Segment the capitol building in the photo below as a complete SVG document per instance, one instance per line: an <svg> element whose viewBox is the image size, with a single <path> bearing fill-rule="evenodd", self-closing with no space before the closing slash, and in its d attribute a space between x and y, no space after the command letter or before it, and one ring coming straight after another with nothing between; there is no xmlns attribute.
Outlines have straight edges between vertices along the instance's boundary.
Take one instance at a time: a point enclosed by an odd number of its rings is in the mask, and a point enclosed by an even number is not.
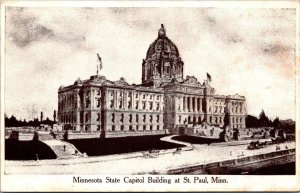
<svg viewBox="0 0 300 193"><path fill-rule="evenodd" d="M90 132L99 132L103 134L112 133L148 133L152 134L173 133L178 127L182 127L187 124L201 124L203 123L220 127L228 126L233 129L245 128L245 120L247 113L245 97L237 94L225 96L216 94L214 89L211 85L211 77L207 73L207 79L201 83L195 76L188 76L184 77L183 71L184 63L176 46L167 36L164 26L162 25L158 32L158 38L150 45L142 64L142 79L141 84L129 84L123 77L116 81L107 80L103 75L94 75L86 80L76 80L73 85L65 86L61 86L58 91L58 122L64 130L68 130Z"/></svg>

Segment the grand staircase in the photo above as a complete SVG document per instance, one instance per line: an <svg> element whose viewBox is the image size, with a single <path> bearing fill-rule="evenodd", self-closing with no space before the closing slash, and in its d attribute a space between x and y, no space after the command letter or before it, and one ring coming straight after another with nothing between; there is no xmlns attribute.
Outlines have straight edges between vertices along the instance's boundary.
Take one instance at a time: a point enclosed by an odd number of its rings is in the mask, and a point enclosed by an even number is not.
<svg viewBox="0 0 300 193"><path fill-rule="evenodd" d="M83 157L83 155L75 146L70 143L63 141L55 139L50 139L46 140L41 140L50 147L54 152L57 156L57 159L71 159L76 158Z"/></svg>
<svg viewBox="0 0 300 193"><path fill-rule="evenodd" d="M57 156L57 159L72 159L82 157L84 156L74 145L65 141L58 139L60 137L58 136L55 138L51 135L50 134L45 132L46 133L39 132L39 140L48 145L54 152Z"/></svg>

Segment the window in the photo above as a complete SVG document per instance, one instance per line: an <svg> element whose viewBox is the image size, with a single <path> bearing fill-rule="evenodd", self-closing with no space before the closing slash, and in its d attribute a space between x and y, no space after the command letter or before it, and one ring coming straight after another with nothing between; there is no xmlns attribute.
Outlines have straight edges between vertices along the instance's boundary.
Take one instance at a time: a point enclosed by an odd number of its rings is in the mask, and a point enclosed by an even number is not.
<svg viewBox="0 0 300 193"><path fill-rule="evenodd" d="M159 109L159 105L160 107L159 102L157 102L156 105L156 109L158 112Z"/></svg>
<svg viewBox="0 0 300 193"><path fill-rule="evenodd" d="M97 125L97 131L101 130L100 129L100 125Z"/></svg>
<svg viewBox="0 0 300 193"><path fill-rule="evenodd" d="M143 99L145 99L145 94L143 94Z"/></svg>
<svg viewBox="0 0 300 193"><path fill-rule="evenodd" d="M153 126L151 124L150 126L150 130L152 131L153 130Z"/></svg>
<svg viewBox="0 0 300 193"><path fill-rule="evenodd" d="M120 128L121 131L125 130L124 129L124 125L121 125Z"/></svg>
<svg viewBox="0 0 300 193"><path fill-rule="evenodd" d="M139 120L139 117L137 113L136 115L136 122L140 121Z"/></svg>
<svg viewBox="0 0 300 193"><path fill-rule="evenodd" d="M159 115L156 116L157 123L159 123Z"/></svg>
<svg viewBox="0 0 300 193"><path fill-rule="evenodd" d="M132 123L132 114L130 114L129 117L129 122Z"/></svg>
<svg viewBox="0 0 300 193"><path fill-rule="evenodd" d="M85 121L88 122L88 113L86 113L85 116Z"/></svg>
<svg viewBox="0 0 300 193"><path fill-rule="evenodd" d="M131 131L133 130L132 125L129 126L129 127L130 132Z"/></svg>
<svg viewBox="0 0 300 193"><path fill-rule="evenodd" d="M90 103L89 99L86 99L86 108L88 108Z"/></svg>
<svg viewBox="0 0 300 193"><path fill-rule="evenodd" d="M122 124L124 120L124 114L121 114L120 122L121 120Z"/></svg>
<svg viewBox="0 0 300 193"><path fill-rule="evenodd" d="M131 101L129 101L128 104L128 109L132 108L131 107Z"/></svg>
<svg viewBox="0 0 300 193"><path fill-rule="evenodd" d="M100 90L98 90L97 93L98 96L100 96Z"/></svg>
<svg viewBox="0 0 300 193"><path fill-rule="evenodd" d="M152 99L152 96L154 95L150 95L150 99Z"/></svg>
<svg viewBox="0 0 300 193"><path fill-rule="evenodd" d="M150 122L152 123L153 116L151 114L150 117Z"/></svg>
<svg viewBox="0 0 300 193"><path fill-rule="evenodd" d="M181 117L180 115L178 119L179 123L181 123Z"/></svg>
<svg viewBox="0 0 300 193"><path fill-rule="evenodd" d="M120 100L119 103L119 108L122 108L122 100Z"/></svg>
<svg viewBox="0 0 300 193"><path fill-rule="evenodd" d="M158 100L159 100L160 96L159 95L155 98Z"/></svg>
<svg viewBox="0 0 300 193"><path fill-rule="evenodd" d="M143 121L145 124L146 119L146 115L143 115Z"/></svg>
<svg viewBox="0 0 300 193"><path fill-rule="evenodd" d="M136 101L135 109L138 109L138 101Z"/></svg>
<svg viewBox="0 0 300 193"><path fill-rule="evenodd" d="M96 105L99 109L100 105L100 99L97 99L96 101Z"/></svg>
<svg viewBox="0 0 300 193"><path fill-rule="evenodd" d="M135 98L138 98L138 93L136 93Z"/></svg>
<svg viewBox="0 0 300 193"><path fill-rule="evenodd" d="M143 130L146 130L146 125L143 125Z"/></svg>
<svg viewBox="0 0 300 193"><path fill-rule="evenodd" d="M159 125L157 125L157 130L159 130Z"/></svg>
<svg viewBox="0 0 300 193"><path fill-rule="evenodd" d="M90 94L90 92L88 90L86 93L86 96L89 96Z"/></svg>
<svg viewBox="0 0 300 193"><path fill-rule="evenodd" d="M115 114L113 112L112 117L112 121L114 124L115 120Z"/></svg>
<svg viewBox="0 0 300 193"><path fill-rule="evenodd" d="M100 119L100 113L98 113L97 116L97 121L101 120Z"/></svg>
<svg viewBox="0 0 300 193"><path fill-rule="evenodd" d="M112 98L110 101L110 108L113 108L114 104L114 100Z"/></svg>
<svg viewBox="0 0 300 193"><path fill-rule="evenodd" d="M143 110L147 109L146 108L146 102L144 101L143 100L142 105Z"/></svg>
<svg viewBox="0 0 300 193"><path fill-rule="evenodd" d="M152 110L153 106L153 102L149 102L149 109Z"/></svg>
<svg viewBox="0 0 300 193"><path fill-rule="evenodd" d="M115 125L112 125L112 131L115 131Z"/></svg>
<svg viewBox="0 0 300 193"><path fill-rule="evenodd" d="M138 131L139 130L139 126L137 124L136 126L136 130Z"/></svg>

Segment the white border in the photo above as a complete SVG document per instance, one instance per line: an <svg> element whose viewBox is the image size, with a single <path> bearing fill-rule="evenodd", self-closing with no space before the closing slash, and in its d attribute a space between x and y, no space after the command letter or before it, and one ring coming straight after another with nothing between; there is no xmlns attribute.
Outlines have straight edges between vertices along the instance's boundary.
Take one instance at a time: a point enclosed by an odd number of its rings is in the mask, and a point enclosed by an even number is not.
<svg viewBox="0 0 300 193"><path fill-rule="evenodd" d="M266 8L296 8L297 21L296 24L297 26L296 55L296 125L297 137L296 146L299 147L300 128L299 127L300 115L299 110L300 106L299 97L300 96L299 57L299 1L84 1L42 1L5 1L1 3L1 95L1 184L1 191L92 191L226 191L265 191L269 190L276 191L300 191L299 167L297 163L296 176L244 176L240 175L236 176L231 175L227 176L223 175L229 182L228 184L210 184L206 185L200 184L174 184L169 185L163 184L139 184L133 185L123 184L72 184L73 175L4 175L4 85L5 37L5 7L10 6L37 7L219 7L234 8L239 7L255 8L259 7ZM101 175L97 176L80 176L83 177L99 177L104 179L107 175ZM175 179L179 176L166 176L166 177ZM300 154L296 155L296 160L300 159ZM114 176L122 178L125 176ZM192 177L190 174L186 176Z"/></svg>

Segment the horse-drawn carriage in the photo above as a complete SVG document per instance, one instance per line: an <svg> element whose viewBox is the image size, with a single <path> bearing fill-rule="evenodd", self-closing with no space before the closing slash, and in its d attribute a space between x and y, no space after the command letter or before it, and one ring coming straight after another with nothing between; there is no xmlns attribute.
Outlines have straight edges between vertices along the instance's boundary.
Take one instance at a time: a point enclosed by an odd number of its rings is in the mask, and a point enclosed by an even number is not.
<svg viewBox="0 0 300 193"><path fill-rule="evenodd" d="M159 156L159 152L161 151L158 150L148 150L150 151L142 152L143 153L143 157L148 158L157 158Z"/></svg>
<svg viewBox="0 0 300 193"><path fill-rule="evenodd" d="M256 141L249 142L251 143L248 145L248 149L250 150L259 149L267 146L267 141L263 142L259 142L258 140Z"/></svg>

